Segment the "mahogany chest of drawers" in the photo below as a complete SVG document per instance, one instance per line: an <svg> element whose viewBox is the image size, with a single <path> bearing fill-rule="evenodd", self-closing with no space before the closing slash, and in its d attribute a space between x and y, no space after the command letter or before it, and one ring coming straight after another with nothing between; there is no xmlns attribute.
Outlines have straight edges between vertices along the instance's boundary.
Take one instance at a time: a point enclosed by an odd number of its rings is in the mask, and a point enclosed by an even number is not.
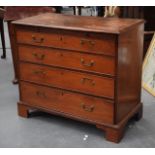
<svg viewBox="0 0 155 155"><path fill-rule="evenodd" d="M138 121L142 116L142 104L140 100L141 92L141 73L143 42L143 30L144 24L143 20L109 18L105 19L98 17L86 17L52 14L49 13L27 18L13 22L15 29L16 36L15 40L17 48L18 62L18 71L20 80L19 85L20 97L20 101L18 104L18 112L21 117L28 117L29 109L37 109L58 115L94 124L99 128L105 131L106 140L117 142L122 138L124 129L126 124L131 117L135 117Z"/></svg>

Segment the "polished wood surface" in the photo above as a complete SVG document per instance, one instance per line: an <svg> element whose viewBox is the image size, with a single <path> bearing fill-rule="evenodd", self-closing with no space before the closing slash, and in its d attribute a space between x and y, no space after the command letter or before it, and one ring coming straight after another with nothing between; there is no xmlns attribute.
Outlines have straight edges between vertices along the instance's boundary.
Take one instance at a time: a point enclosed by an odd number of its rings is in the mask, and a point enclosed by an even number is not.
<svg viewBox="0 0 155 155"><path fill-rule="evenodd" d="M60 88L69 89L69 90L81 92L86 93L93 95L104 97L112 99L114 98L114 79L107 77L100 76L96 76L91 74L65 70L65 69L54 68L52 67L48 67L26 63L20 63L20 70L19 68L20 78L21 80L35 82L39 84L43 84L52 86Z"/></svg>
<svg viewBox="0 0 155 155"><path fill-rule="evenodd" d="M27 30L19 27L17 30L17 42L19 43L31 45L47 47L63 48L64 49L74 50L83 52L96 53L108 55L113 56L115 55L116 48L115 43L116 45L116 36L114 35L101 34L93 33L86 33L70 31L56 30L45 29L41 30L32 28Z"/></svg>
<svg viewBox="0 0 155 155"><path fill-rule="evenodd" d="M155 6L122 6L120 7L121 13L120 17L123 18L130 18L143 19L145 20L144 31L144 47L143 58L144 58L148 48L149 48L150 43L152 39L153 35L155 31L155 18L154 13L155 15Z"/></svg>
<svg viewBox="0 0 155 155"><path fill-rule="evenodd" d="M13 62L14 74L14 78L12 82L14 83L12 84L17 84L18 82L18 77L19 77L17 69L18 67L18 55L17 48L15 40L15 32L14 25L10 22L12 21L9 21L7 22L8 26L8 30L10 39L11 49Z"/></svg>
<svg viewBox="0 0 155 155"><path fill-rule="evenodd" d="M33 16L46 13L48 12L49 13L54 13L56 11L53 7L43 6L6 6L4 7L6 11L5 16L5 20L8 21L12 21L22 19L24 18Z"/></svg>
<svg viewBox="0 0 155 155"><path fill-rule="evenodd" d="M76 17L65 15L57 15L45 14L14 22L15 32L16 35L15 40L17 49L18 63L18 70L20 82L19 86L20 94L20 99L18 106L19 115L23 117L29 117L29 109L37 109L58 115L94 124L99 128L106 132L105 136L108 141L119 142L123 136L125 127L129 119L133 117L139 120L142 116L142 104L140 100L141 84L142 48L143 50L143 34L144 24L142 20L113 19L105 19L90 17Z"/></svg>
<svg viewBox="0 0 155 155"><path fill-rule="evenodd" d="M105 123L113 123L113 115L114 105L112 101L105 100L103 99L90 96L82 95L83 94L74 93L60 89L50 88L45 87L27 83L23 82L21 82L21 86L20 84L22 90L26 90L21 92L21 100L31 106L40 107L46 108L50 110L51 109L57 110L57 111L66 113L83 118L84 119L90 119L90 120L100 124Z"/></svg>
<svg viewBox="0 0 155 155"><path fill-rule="evenodd" d="M116 111L117 115L116 120L116 122L119 122L127 113L131 111L131 110L136 104L140 103L141 93L141 77L142 73L141 71L142 67L143 45L143 32L144 26L142 23L141 25L134 27L129 31L131 32L123 33L121 34L119 38L118 55L117 74L117 94L116 101L117 99ZM140 52L137 52L137 48L138 50ZM130 45L132 44L133 46Z"/></svg>
<svg viewBox="0 0 155 155"><path fill-rule="evenodd" d="M26 62L38 63L38 64L54 66L59 67L61 67L74 70L85 71L98 74L102 74L112 76L116 75L115 74L115 58L113 57L108 56L100 55L89 53L89 54L67 50L52 48L40 48L33 46L22 45L18 47L19 55L19 60Z"/></svg>
<svg viewBox="0 0 155 155"><path fill-rule="evenodd" d="M9 33L11 48L13 62L14 70L14 75L13 84L17 84L19 79L18 72L17 68L19 67L17 65L18 61L17 52L16 47L14 31L14 24L13 26L12 21L19 19L21 19L44 13L53 13L56 11L51 7L44 7L28 6L6 6L8 7L3 7L5 8L4 21L7 21Z"/></svg>
<svg viewBox="0 0 155 155"><path fill-rule="evenodd" d="M53 28L67 30L72 30L90 32L95 32L104 33L117 34L132 28L130 27L138 24L143 23L143 20L125 19L113 18L109 18L93 17L75 16L77 17L71 15L57 14L45 14L47 15L42 14L42 15L35 16L35 18L32 17L19 20L15 22L13 22L17 25L31 26L49 28Z"/></svg>

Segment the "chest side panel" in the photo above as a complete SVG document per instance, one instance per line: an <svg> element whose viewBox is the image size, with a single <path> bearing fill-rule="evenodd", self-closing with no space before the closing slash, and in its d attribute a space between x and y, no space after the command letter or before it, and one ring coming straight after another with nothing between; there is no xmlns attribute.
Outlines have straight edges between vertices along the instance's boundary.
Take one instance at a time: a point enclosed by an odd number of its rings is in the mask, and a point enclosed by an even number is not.
<svg viewBox="0 0 155 155"><path fill-rule="evenodd" d="M116 94L116 122L118 122L122 120L124 116L128 114L139 102L140 104L141 88L141 75L142 63L143 43L143 32L144 26L145 25L141 24L130 29L130 31L121 34L118 38L118 53L117 58L118 56L117 65L117 73Z"/></svg>

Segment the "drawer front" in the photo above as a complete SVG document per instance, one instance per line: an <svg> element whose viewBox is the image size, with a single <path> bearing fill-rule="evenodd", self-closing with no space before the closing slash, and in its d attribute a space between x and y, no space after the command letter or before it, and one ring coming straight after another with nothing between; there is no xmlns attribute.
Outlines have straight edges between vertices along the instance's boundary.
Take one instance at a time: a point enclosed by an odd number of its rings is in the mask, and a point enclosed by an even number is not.
<svg viewBox="0 0 155 155"><path fill-rule="evenodd" d="M80 70L91 72L99 73L104 74L110 75L114 75L115 63L114 57L99 55L88 54L76 52L65 50L56 49L50 48L39 48L31 46L20 46L18 47L19 55L19 59L22 61L32 62L42 64L57 66L63 67Z"/></svg>
<svg viewBox="0 0 155 155"><path fill-rule="evenodd" d="M31 64L25 63L20 63L20 78L21 80L30 81L38 83L66 89L72 90L94 95L99 96L108 97L113 99L114 95L114 80L110 78L88 74L77 72L62 69L58 69L53 67L49 67Z"/></svg>
<svg viewBox="0 0 155 155"><path fill-rule="evenodd" d="M88 33L76 32L78 33L72 32L65 32L61 34L62 38L63 48L65 49L69 49L74 50L83 51L91 53L97 53L114 56L115 55L116 45L116 37L115 35L107 34Z"/></svg>
<svg viewBox="0 0 155 155"><path fill-rule="evenodd" d="M111 101L107 101L100 98L93 97L76 93L71 93L71 92L58 89L51 88L40 86L30 84L25 82L21 82L20 84L21 94L21 99L24 103L29 105L32 106L43 108L50 110L54 110L72 115L73 116L78 117L100 123L113 123L113 114L114 109L113 102Z"/></svg>
<svg viewBox="0 0 155 155"><path fill-rule="evenodd" d="M62 31L54 30L44 31L38 32L34 30L17 29L17 42L27 44L40 46L53 47L67 49L73 50L86 52L93 53L97 53L109 55L115 56L116 44L116 36L111 34L106 34L88 33L82 32Z"/></svg>
<svg viewBox="0 0 155 155"><path fill-rule="evenodd" d="M17 35L17 43L22 43L32 45L40 46L55 47L61 47L60 36L57 31L53 31L53 33L40 33L36 31L38 30L29 30L21 29L17 29L16 33Z"/></svg>

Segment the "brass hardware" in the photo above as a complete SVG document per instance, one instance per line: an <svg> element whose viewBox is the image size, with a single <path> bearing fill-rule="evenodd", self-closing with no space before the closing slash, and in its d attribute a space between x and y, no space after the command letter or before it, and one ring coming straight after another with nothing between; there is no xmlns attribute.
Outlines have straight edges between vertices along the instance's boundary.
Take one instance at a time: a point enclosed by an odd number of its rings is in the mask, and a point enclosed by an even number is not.
<svg viewBox="0 0 155 155"><path fill-rule="evenodd" d="M36 91L36 95L42 98L47 98L46 94L44 92Z"/></svg>
<svg viewBox="0 0 155 155"><path fill-rule="evenodd" d="M95 84L95 83L93 79L87 78L82 78L81 81L81 83L85 83L87 80L93 87Z"/></svg>
<svg viewBox="0 0 155 155"><path fill-rule="evenodd" d="M83 40L80 40L80 43L81 45L85 43L84 42Z"/></svg>
<svg viewBox="0 0 155 155"><path fill-rule="evenodd" d="M34 74L41 75L45 75L46 73L47 72L43 71L39 70L41 71L33 71Z"/></svg>
<svg viewBox="0 0 155 155"><path fill-rule="evenodd" d="M32 35L32 38L33 42L38 43L43 43L44 39L43 37L37 39L36 36Z"/></svg>
<svg viewBox="0 0 155 155"><path fill-rule="evenodd" d="M89 41L90 45L93 46L95 45L95 42L91 41Z"/></svg>
<svg viewBox="0 0 155 155"><path fill-rule="evenodd" d="M92 59L89 63L85 63L85 61L82 57L81 60L81 64L87 67L92 67L94 65L94 61Z"/></svg>
<svg viewBox="0 0 155 155"><path fill-rule="evenodd" d="M88 106L83 103L81 103L81 107L86 111L89 112L93 112L93 111L95 107L94 105Z"/></svg>
<svg viewBox="0 0 155 155"><path fill-rule="evenodd" d="M43 54L40 55L36 53L33 53L33 57L34 56L39 60L43 60L45 57L45 55Z"/></svg>
<svg viewBox="0 0 155 155"><path fill-rule="evenodd" d="M94 46L95 44L96 43L90 40L85 39L81 39L80 42L81 46L82 45L86 43L89 43L89 45Z"/></svg>

